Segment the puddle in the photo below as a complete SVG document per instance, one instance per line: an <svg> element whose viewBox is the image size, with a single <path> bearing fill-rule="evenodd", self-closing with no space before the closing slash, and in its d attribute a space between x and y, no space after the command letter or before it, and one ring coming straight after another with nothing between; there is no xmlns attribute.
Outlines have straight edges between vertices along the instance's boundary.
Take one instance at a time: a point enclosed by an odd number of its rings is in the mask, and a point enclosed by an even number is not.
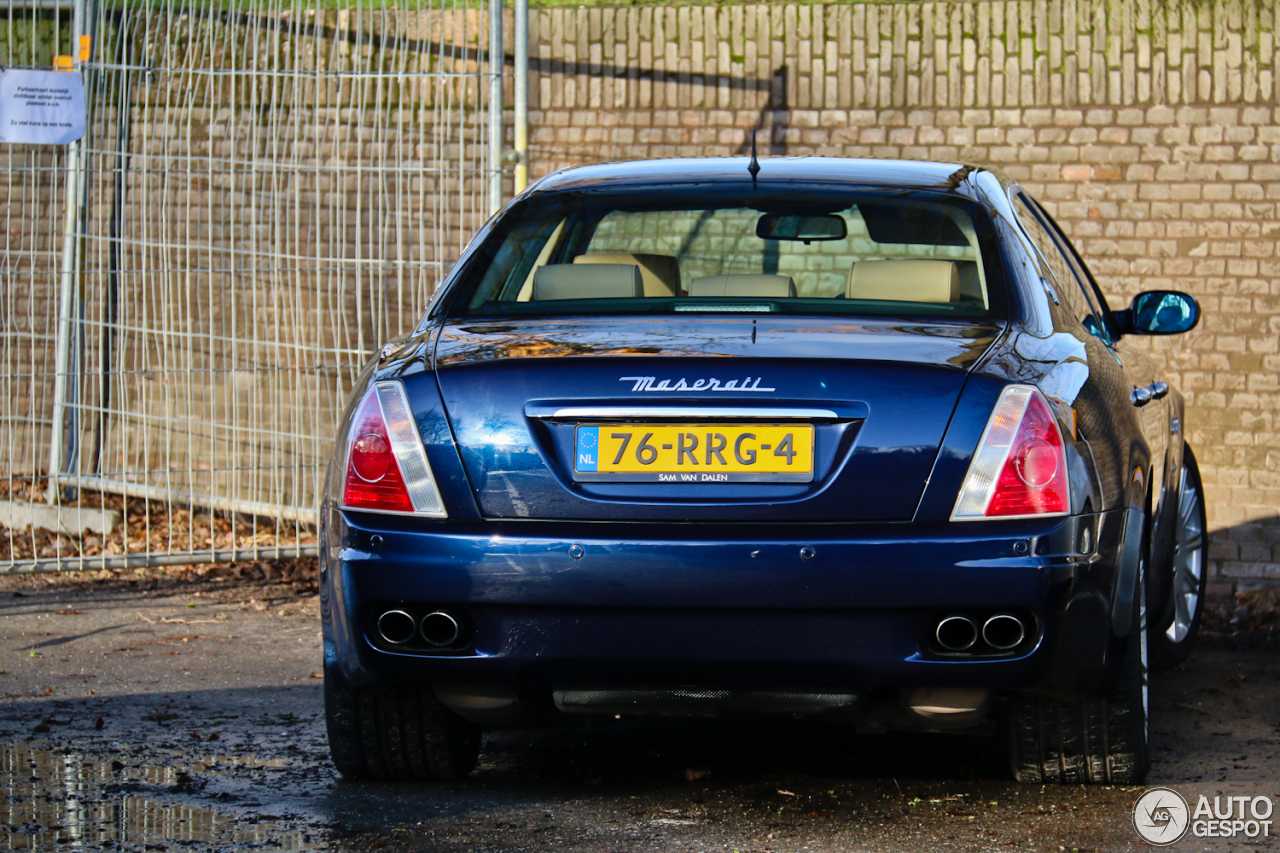
<svg viewBox="0 0 1280 853"><path fill-rule="evenodd" d="M278 817L220 812L174 800L184 795L200 796L202 781L175 767L134 767L92 759L74 751L34 749L24 744L0 744L0 849L18 851L113 850L159 850L182 851L232 847L283 850L315 850L327 847L309 833L285 825ZM216 756L205 760L204 765L271 765L253 758Z"/></svg>

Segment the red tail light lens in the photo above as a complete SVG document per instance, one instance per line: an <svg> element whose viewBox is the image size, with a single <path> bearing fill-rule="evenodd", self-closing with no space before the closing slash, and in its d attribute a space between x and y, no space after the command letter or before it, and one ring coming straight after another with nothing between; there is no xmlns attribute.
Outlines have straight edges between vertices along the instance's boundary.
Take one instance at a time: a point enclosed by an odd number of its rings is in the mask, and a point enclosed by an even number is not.
<svg viewBox="0 0 1280 853"><path fill-rule="evenodd" d="M351 460L352 468L360 479L367 483L375 483L383 479L395 463L390 446L385 436L374 432L369 432L360 436L352 445Z"/></svg>
<svg viewBox="0 0 1280 853"><path fill-rule="evenodd" d="M1065 451L1058 426L1048 406L1037 392L1030 397L1016 436L986 512L987 517L1066 513L1070 497L1067 489Z"/></svg>
<svg viewBox="0 0 1280 853"><path fill-rule="evenodd" d="M381 512L408 513L442 518L447 516L401 384L395 381L378 383L366 393L352 422L347 444L347 461L342 504L347 508Z"/></svg>
<svg viewBox="0 0 1280 853"><path fill-rule="evenodd" d="M351 508L374 509L397 512L413 512L413 505L392 451L389 437L375 390L371 389L364 399L353 423L343 503Z"/></svg>
<svg viewBox="0 0 1280 853"><path fill-rule="evenodd" d="M952 516L952 520L970 520L980 518L1061 515L1069 512L1070 503L1064 441L1058 424L1046 400L1038 390L1025 386L1010 386L1004 390L992 414L965 479Z"/></svg>

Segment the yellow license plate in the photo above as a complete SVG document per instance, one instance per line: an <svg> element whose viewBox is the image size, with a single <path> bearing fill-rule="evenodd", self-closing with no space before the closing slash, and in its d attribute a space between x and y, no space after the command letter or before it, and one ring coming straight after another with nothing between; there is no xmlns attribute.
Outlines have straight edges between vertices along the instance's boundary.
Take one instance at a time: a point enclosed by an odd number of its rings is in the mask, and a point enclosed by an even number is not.
<svg viewBox="0 0 1280 853"><path fill-rule="evenodd" d="M811 482L813 478L814 428L811 424L582 424L576 427L574 475L577 481L637 481L687 483L776 482Z"/></svg>

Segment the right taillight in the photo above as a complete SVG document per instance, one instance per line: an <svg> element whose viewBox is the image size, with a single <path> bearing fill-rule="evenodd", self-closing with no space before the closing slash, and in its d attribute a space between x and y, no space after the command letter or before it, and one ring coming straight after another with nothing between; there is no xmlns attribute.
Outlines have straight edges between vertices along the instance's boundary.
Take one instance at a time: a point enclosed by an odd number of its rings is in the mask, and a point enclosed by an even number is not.
<svg viewBox="0 0 1280 853"><path fill-rule="evenodd" d="M952 520L970 520L986 518L1009 518L1068 514L1070 502L1064 440L1056 419L1045 397L1034 387L1015 385L1004 389L988 422L967 473L952 515Z"/></svg>
<svg viewBox="0 0 1280 853"><path fill-rule="evenodd" d="M352 421L347 441L347 458L342 503L344 508L389 513L409 514L443 518L447 515L432 473L402 385L394 380L377 383L366 392Z"/></svg>

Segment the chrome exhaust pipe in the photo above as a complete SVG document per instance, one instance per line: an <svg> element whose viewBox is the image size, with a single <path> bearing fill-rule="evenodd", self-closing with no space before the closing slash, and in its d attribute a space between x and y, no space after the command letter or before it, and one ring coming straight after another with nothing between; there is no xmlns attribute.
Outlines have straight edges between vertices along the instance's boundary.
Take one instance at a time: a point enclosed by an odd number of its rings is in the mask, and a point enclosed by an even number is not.
<svg viewBox="0 0 1280 853"><path fill-rule="evenodd" d="M435 611L426 615L422 620L420 630L422 638L429 644L436 647L448 646L456 642L461 632L459 623L455 617L444 611Z"/></svg>
<svg viewBox="0 0 1280 853"><path fill-rule="evenodd" d="M976 625L969 617L959 616L950 616L940 621L935 631L936 640L944 649L954 652L966 651L974 646L978 637L978 630Z"/></svg>
<svg viewBox="0 0 1280 853"><path fill-rule="evenodd" d="M1022 620L1015 616L1008 614L996 614L985 621L982 630L983 640L994 649L1005 651L1012 649L1021 644L1026 635L1026 630Z"/></svg>
<svg viewBox="0 0 1280 853"><path fill-rule="evenodd" d="M378 618L377 625L378 631L382 639L390 644L401 645L412 640L416 633L417 627L416 621L412 615L400 610L392 610L384 613Z"/></svg>

